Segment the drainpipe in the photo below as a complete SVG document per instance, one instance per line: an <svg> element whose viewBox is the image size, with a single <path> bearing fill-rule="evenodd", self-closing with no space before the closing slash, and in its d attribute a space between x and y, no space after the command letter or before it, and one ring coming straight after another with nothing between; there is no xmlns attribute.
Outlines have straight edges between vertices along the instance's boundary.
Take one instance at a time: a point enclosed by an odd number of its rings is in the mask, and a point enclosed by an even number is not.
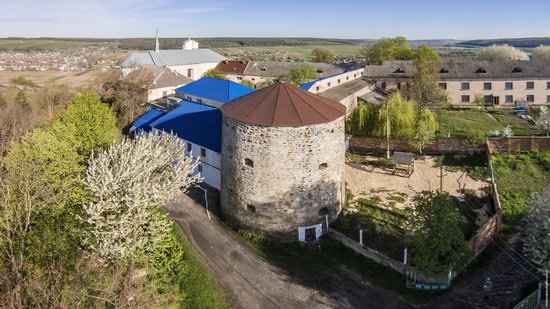
<svg viewBox="0 0 550 309"><path fill-rule="evenodd" d="M211 221L211 217L209 212L208 205L207 190L204 188L200 186L197 186L197 188L201 189L204 193L205 202L206 210L207 215L210 221Z"/></svg>

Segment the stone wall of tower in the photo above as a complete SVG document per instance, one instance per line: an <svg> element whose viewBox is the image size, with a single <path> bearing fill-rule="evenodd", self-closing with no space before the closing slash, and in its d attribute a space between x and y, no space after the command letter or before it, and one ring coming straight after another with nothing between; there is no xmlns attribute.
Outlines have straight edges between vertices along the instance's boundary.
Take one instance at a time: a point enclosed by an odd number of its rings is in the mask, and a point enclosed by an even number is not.
<svg viewBox="0 0 550 309"><path fill-rule="evenodd" d="M222 127L222 161L221 206L223 217L234 225L266 236L283 240L297 240L299 227L325 223L324 213L328 213L330 222L336 219L340 211L344 198L344 179L345 145L344 116L327 123L298 127L269 127L245 124L224 116Z"/></svg>

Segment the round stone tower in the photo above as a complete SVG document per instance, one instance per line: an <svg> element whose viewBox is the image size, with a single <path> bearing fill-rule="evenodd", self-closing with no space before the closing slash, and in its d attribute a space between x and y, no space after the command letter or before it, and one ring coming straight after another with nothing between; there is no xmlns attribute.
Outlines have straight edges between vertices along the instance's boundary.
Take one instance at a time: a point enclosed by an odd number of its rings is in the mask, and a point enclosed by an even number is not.
<svg viewBox="0 0 550 309"><path fill-rule="evenodd" d="M234 225L262 235L287 241L309 241L317 239L326 229L326 224L336 219L341 209L344 197L345 133L344 129L346 108L338 102L324 98L285 83L276 83L221 107L223 115L222 130L221 210L224 218Z"/></svg>

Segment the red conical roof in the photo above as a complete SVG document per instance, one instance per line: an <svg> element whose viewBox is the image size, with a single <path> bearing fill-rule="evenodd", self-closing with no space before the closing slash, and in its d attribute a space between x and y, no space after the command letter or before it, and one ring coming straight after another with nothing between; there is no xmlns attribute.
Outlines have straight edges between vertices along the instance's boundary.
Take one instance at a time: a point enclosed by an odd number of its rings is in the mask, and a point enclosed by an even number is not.
<svg viewBox="0 0 550 309"><path fill-rule="evenodd" d="M344 116L346 112L346 107L338 102L314 94L285 83L277 83L242 97L232 102L221 107L221 110L225 116L249 124L268 126L303 126L330 122Z"/></svg>

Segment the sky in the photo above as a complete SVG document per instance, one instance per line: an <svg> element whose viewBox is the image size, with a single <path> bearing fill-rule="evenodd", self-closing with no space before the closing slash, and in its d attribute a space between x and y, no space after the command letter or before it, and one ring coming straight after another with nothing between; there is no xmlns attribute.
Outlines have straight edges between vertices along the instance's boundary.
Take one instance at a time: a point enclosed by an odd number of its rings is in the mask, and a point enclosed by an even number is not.
<svg viewBox="0 0 550 309"><path fill-rule="evenodd" d="M153 37L157 27L161 37L312 37L370 39L402 35L410 39L469 39L550 36L550 0L325 0L108 0L0 0L0 37L102 37L111 38L134 37Z"/></svg>

